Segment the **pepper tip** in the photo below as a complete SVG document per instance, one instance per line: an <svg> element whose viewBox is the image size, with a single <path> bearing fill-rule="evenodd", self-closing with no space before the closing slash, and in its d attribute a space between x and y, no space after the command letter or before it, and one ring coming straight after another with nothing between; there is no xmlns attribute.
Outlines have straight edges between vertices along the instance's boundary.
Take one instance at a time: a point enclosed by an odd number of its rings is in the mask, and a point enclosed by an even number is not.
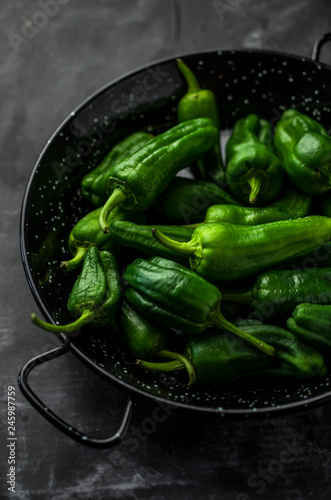
<svg viewBox="0 0 331 500"><path fill-rule="evenodd" d="M60 270L62 271L66 271L67 269L67 263L66 261L62 261L60 264Z"/></svg>

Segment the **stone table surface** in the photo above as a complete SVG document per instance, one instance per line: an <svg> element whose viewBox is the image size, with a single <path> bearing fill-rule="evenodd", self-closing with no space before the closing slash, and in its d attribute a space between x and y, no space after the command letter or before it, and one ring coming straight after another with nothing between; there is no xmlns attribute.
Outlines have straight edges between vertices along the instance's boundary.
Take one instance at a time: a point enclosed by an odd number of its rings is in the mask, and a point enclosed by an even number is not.
<svg viewBox="0 0 331 500"><path fill-rule="evenodd" d="M0 109L1 179L0 186L1 242L0 336L1 400L0 498L71 500L170 499L246 500L250 499L301 500L331 498L331 404L286 415L264 419L231 420L178 411L163 411L163 418L154 426L149 426L156 404L146 399L138 399L129 431L133 440L112 449L95 449L82 446L56 429L36 411L20 392L17 382L18 369L29 359L58 345L57 339L30 324L29 314L37 308L24 275L19 246L19 219L24 189L37 158L49 138L70 112L91 94L109 82L134 69L169 56L213 49L241 49L254 48L285 52L310 57L314 41L321 34L330 31L331 6L329 0L274 0L259 2L248 0L201 1L197 0L39 0L2 0L0 18ZM87 432L108 435L120 417L125 397L119 389L102 380L72 355L68 354L43 367L33 379L34 386L57 412ZM16 404L15 492L8 491L9 456L7 420L7 394L10 386L15 390ZM324 48L323 61L331 63L331 49Z"/></svg>

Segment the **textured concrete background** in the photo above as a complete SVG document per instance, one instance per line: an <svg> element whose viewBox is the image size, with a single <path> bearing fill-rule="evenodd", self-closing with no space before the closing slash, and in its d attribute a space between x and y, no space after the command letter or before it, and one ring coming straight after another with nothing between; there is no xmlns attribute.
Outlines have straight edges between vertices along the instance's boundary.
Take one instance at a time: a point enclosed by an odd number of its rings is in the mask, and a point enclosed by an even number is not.
<svg viewBox="0 0 331 500"><path fill-rule="evenodd" d="M331 451L330 404L289 416L253 421L231 421L176 411L163 413L163 420L155 428L147 427L156 405L144 400L139 402L129 431L135 441L112 450L95 450L82 447L59 432L38 414L24 398L17 387L17 374L22 364L33 356L57 345L56 339L30 325L29 314L37 309L25 279L19 251L18 231L21 203L25 186L38 155L57 126L84 99L108 82L136 68L164 57L210 49L260 48L287 52L309 57L317 35L330 31L331 8L329 0L275 0L260 2L249 0L200 1L196 0L48 0L2 0L0 15L0 84L1 242L0 339L2 420L0 448L0 497L38 500L105 499L204 499L249 500L262 499L305 500L310 498L329 499L331 495ZM109 434L120 417L124 396L119 390L100 380L70 354L50 364L31 377L31 382L48 404L69 421L91 433ZM7 491L7 386L15 386L17 407L16 418L16 494ZM331 64L331 47L323 50L323 60Z"/></svg>

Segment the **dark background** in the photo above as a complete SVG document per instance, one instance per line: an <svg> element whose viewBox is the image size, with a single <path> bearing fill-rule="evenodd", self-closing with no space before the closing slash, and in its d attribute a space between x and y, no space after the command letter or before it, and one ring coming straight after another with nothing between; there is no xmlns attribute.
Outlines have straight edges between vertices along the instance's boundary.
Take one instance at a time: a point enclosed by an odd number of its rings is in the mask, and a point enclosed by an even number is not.
<svg viewBox="0 0 331 500"><path fill-rule="evenodd" d="M138 400L127 440L114 449L98 450L87 448L69 439L40 416L21 394L17 384L18 370L29 358L59 345L57 338L42 331L30 324L29 315L36 307L25 277L20 257L18 229L22 197L31 171L42 149L54 131L72 110L96 90L124 74L161 58L210 49L262 48L310 57L314 41L320 34L331 31L331 6L328 0L273 0L263 3L250 0L225 0L217 4L210 0L135 0L57 0L44 1L2 0L0 15L0 136L1 152L0 213L1 289L0 293L1 329L0 339L2 422L0 461L0 498L69 500L74 499L216 499L329 499L331 495L331 446L330 404L277 418L233 420L160 409L161 421L153 425L156 404L147 400ZM31 375L31 383L48 405L69 421L90 434L105 436L110 435L119 421L125 397L118 389L103 381L68 353ZM7 491L7 386L16 388L16 494ZM331 63L331 46L323 49L322 60ZM39 17L49 6L49 15Z"/></svg>

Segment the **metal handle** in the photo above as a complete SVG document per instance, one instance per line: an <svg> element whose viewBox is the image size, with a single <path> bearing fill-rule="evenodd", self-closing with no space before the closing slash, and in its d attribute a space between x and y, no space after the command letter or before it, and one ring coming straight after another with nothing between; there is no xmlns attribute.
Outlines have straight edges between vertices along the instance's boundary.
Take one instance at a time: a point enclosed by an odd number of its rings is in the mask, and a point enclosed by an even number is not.
<svg viewBox="0 0 331 500"><path fill-rule="evenodd" d="M320 54L322 46L326 43L330 41L331 41L331 33L325 33L327 34L320 35L316 40L313 47L312 55L312 59L316 61L319 61L320 59Z"/></svg>
<svg viewBox="0 0 331 500"><path fill-rule="evenodd" d="M22 392L34 407L48 420L56 427L73 439L83 444L96 448L104 448L112 446L120 442L126 433L131 419L133 408L133 402L131 396L128 397L124 411L121 423L117 431L110 437L102 439L89 436L81 432L63 420L45 405L32 390L28 383L28 377L31 371L36 367L48 361L56 358L69 351L70 341L66 338L61 346L35 357L30 360L22 367L18 376L18 384Z"/></svg>

